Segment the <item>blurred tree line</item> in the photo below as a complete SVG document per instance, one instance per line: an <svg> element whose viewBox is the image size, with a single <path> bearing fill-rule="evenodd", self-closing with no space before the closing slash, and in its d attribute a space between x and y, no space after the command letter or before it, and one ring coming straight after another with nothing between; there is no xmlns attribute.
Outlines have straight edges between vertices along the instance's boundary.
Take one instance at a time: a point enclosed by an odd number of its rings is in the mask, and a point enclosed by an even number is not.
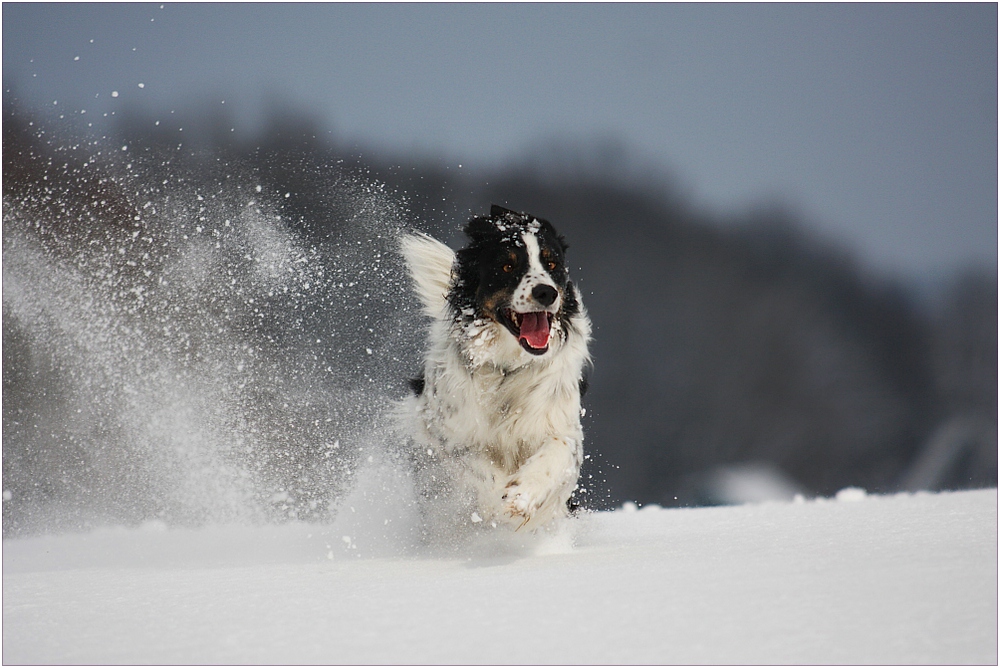
<svg viewBox="0 0 1000 668"><path fill-rule="evenodd" d="M934 299L920 298L903 283L867 273L845 253L811 239L795 214L780 205L756 207L724 220L695 208L664 179L636 167L612 144L544 146L518 164L488 172L472 172L425 157L382 155L342 146L307 115L277 110L257 137L236 137L226 117L213 114L156 123L151 115L133 109L119 116L113 140L153 154L195 156L206 171L238 164L249 169L273 191L292 193L284 213L300 233L319 244L351 222L328 186L332 175L349 171L381 184L404 204L410 224L458 246L460 225L495 203L550 219L570 243L569 261L595 325L591 381L585 423L592 506L628 500L667 505L693 505L734 500L718 487L719 471L757 467L784 484L783 489L826 495L853 484L874 492L997 485L997 278L988 272L969 271L951 279ZM3 147L4 200L35 182L59 183L59 166L66 159L86 160L86 147L64 152L38 132L39 124L5 103ZM4 351L4 426L7 431L8 403L32 395L15 387L27 381L13 373ZM67 195L105 186L78 181L63 184ZM4 347L16 337L4 319ZM416 351L406 351L408 363L417 365Z"/></svg>

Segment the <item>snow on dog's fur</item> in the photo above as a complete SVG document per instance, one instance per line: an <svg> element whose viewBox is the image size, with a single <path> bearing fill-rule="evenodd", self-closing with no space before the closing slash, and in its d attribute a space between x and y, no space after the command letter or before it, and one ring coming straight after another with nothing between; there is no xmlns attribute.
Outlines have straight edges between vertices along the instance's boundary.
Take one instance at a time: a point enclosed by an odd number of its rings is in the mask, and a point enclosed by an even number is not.
<svg viewBox="0 0 1000 668"><path fill-rule="evenodd" d="M489 216L474 217L464 229L471 242L458 252L424 234L405 235L400 246L426 315L432 318L422 374L411 382L413 393L401 407L401 416L416 453L419 493L436 522L505 524L516 529L540 527L567 513L567 503L577 483L582 461L581 399L591 326L577 290L569 279L565 256L566 244L548 221L493 205Z"/></svg>

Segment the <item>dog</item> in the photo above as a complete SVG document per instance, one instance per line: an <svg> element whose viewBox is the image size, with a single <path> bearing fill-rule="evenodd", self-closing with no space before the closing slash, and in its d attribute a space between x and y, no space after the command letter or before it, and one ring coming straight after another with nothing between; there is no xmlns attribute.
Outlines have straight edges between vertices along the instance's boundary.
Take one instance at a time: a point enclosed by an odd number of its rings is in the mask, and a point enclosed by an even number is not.
<svg viewBox="0 0 1000 668"><path fill-rule="evenodd" d="M400 248L425 315L431 318L421 375L411 381L412 394L401 406L401 416L415 454L419 493L427 506L435 507L438 521L532 531L565 516L584 460L581 399L586 389L585 371L590 363L591 324L565 260L566 243L547 220L493 205L489 215L473 217L464 229L469 245L458 251L422 233L405 234Z"/></svg>

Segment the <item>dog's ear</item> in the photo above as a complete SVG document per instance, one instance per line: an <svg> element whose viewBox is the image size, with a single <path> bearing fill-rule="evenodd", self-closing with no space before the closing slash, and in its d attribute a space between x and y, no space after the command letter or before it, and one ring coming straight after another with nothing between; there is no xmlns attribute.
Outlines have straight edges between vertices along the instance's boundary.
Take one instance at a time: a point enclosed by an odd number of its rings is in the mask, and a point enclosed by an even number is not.
<svg viewBox="0 0 1000 668"><path fill-rule="evenodd" d="M499 231L492 217L480 216L476 216L471 219L464 229L465 233L473 243L477 243L489 238L489 237L498 235Z"/></svg>
<svg viewBox="0 0 1000 668"><path fill-rule="evenodd" d="M523 217L520 213L493 204L491 207L490 216L474 216L466 226L464 231L474 244L510 231L512 225L516 225L520 223Z"/></svg>
<svg viewBox="0 0 1000 668"><path fill-rule="evenodd" d="M563 253L565 254L569 248L569 244L567 243L562 235L557 235L557 240L561 247Z"/></svg>
<svg viewBox="0 0 1000 668"><path fill-rule="evenodd" d="M471 219L464 230L474 244L499 235L503 235L511 232L527 222L531 217L526 214L518 212L493 204L489 216L477 216Z"/></svg>
<svg viewBox="0 0 1000 668"><path fill-rule="evenodd" d="M563 253L565 253L569 247L565 240L565 238L557 232L552 224L547 220L539 218L535 218L546 232L548 234L557 241L560 246Z"/></svg>
<svg viewBox="0 0 1000 668"><path fill-rule="evenodd" d="M451 287L452 269L455 259L455 253L446 245L425 234L404 234L400 239L400 251L405 260L407 268L416 288L416 292L422 303L424 313L431 317L440 319L445 317L447 304L446 297Z"/></svg>
<svg viewBox="0 0 1000 668"><path fill-rule="evenodd" d="M511 215L520 218L521 214L512 210L500 206L495 204L491 204L490 217L493 218L502 218Z"/></svg>

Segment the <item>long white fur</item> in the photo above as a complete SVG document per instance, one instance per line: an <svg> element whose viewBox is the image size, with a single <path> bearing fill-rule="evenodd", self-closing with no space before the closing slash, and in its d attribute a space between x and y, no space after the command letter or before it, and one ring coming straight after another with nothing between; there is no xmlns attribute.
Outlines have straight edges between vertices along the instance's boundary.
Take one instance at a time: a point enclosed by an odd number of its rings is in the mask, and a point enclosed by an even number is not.
<svg viewBox="0 0 1000 668"><path fill-rule="evenodd" d="M401 250L416 288L418 297L423 305L423 312L432 318L441 319L447 316L446 296L452 279L451 272L455 257L454 251L446 245L426 234L418 233L405 235L400 240Z"/></svg>
<svg viewBox="0 0 1000 668"><path fill-rule="evenodd" d="M566 501L575 489L583 458L580 395L580 380L589 356L590 321L581 302L579 312L567 322L554 322L547 353L537 356L529 354L503 326L490 319L479 319L464 325L452 314L446 298L455 276L453 250L425 235L408 235L401 240L401 249L425 312L432 317L424 363L424 391L400 406L405 428L421 456L426 481L444 485L448 508L445 521L500 524L532 530L566 514ZM542 270L536 278L552 283ZM565 298L561 293L553 309Z"/></svg>

